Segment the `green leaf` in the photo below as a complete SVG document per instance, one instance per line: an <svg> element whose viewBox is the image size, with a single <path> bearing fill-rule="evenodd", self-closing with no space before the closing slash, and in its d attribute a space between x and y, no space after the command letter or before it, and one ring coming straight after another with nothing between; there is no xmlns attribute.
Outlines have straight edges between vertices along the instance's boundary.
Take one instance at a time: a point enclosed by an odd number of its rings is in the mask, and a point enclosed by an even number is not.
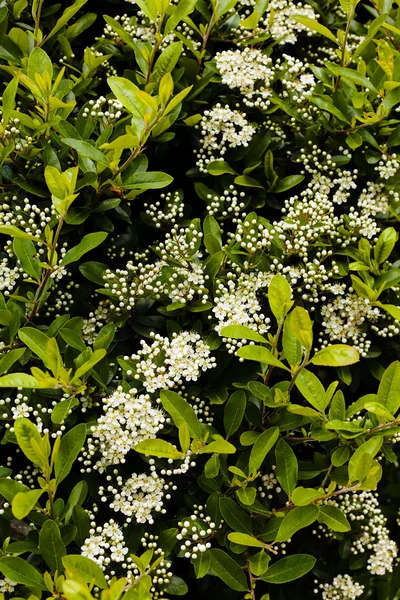
<svg viewBox="0 0 400 600"><path fill-rule="evenodd" d="M108 166L108 161L104 154L93 145L86 141L79 140L72 138L62 138L62 141L67 145L74 149L79 155L92 160Z"/></svg>
<svg viewBox="0 0 400 600"><path fill-rule="evenodd" d="M29 419L23 417L17 419L14 424L14 431L18 445L29 461L42 468L47 465L47 458L44 452L41 436L36 427Z"/></svg>
<svg viewBox="0 0 400 600"><path fill-rule="evenodd" d="M208 572L210 567L211 561L211 554L208 550L198 554L196 559L190 559L194 567L197 580L198 579L204 577Z"/></svg>
<svg viewBox="0 0 400 600"><path fill-rule="evenodd" d="M159 80L165 73L171 73L176 65L182 53L183 47L182 42L178 41L170 44L164 49L158 58L154 66L153 72Z"/></svg>
<svg viewBox="0 0 400 600"><path fill-rule="evenodd" d="M113 76L108 78L108 84L116 97L128 111L137 119L144 121L144 115L148 112L148 108L146 104L143 100L143 93L136 85L126 78Z"/></svg>
<svg viewBox="0 0 400 600"><path fill-rule="evenodd" d="M392 414L395 416L400 406L400 361L395 361L389 365L389 366L385 371L380 382L377 396L379 402Z"/></svg>
<svg viewBox="0 0 400 600"><path fill-rule="evenodd" d="M36 83L36 79L35 75L38 74L43 77L46 72L49 77L49 88L52 80L53 74L53 66L51 60L45 51L39 47L35 47L31 52L29 56L27 72L28 76Z"/></svg>
<svg viewBox="0 0 400 600"><path fill-rule="evenodd" d="M63 258L61 262L62 265L65 266L72 263L77 261L86 253L92 250L101 244L105 240L109 233L103 232L97 232L95 233L91 233L84 236L77 246L67 251Z"/></svg>
<svg viewBox="0 0 400 600"><path fill-rule="evenodd" d="M284 542L290 539L298 531L312 524L317 518L319 512L317 507L314 505L307 505L298 507L290 511L283 519L278 531L275 542Z"/></svg>
<svg viewBox="0 0 400 600"><path fill-rule="evenodd" d="M169 581L165 586L165 592L172 595L181 596L186 595L188 591L188 587L184 580L176 575L172 575ZM140 596L137 600L143 600Z"/></svg>
<svg viewBox="0 0 400 600"><path fill-rule="evenodd" d="M304 308L298 306L293 309L289 317L290 321L290 325L294 335L301 345L305 347L309 351L311 351L313 338L312 323L308 313Z"/></svg>
<svg viewBox="0 0 400 600"><path fill-rule="evenodd" d="M317 21L301 15L294 15L290 18L300 23L310 29L314 31L327 38L336 44L339 44L336 38L330 30L326 27L321 24Z"/></svg>
<svg viewBox="0 0 400 600"><path fill-rule="evenodd" d="M377 242L374 248L374 258L378 265L384 263L390 255L395 246L398 236L396 231L392 226L383 230L379 237Z"/></svg>
<svg viewBox="0 0 400 600"><path fill-rule="evenodd" d="M231 395L226 404L224 410L224 427L227 439L235 433L242 423L246 407L247 401L245 392L242 390L237 390Z"/></svg>
<svg viewBox="0 0 400 600"><path fill-rule="evenodd" d="M383 437L373 437L368 440L359 446L350 459L348 466L348 473L350 482L358 481L362 481L364 478L362 474L363 470L363 464L365 460L364 455L369 455L372 460L382 447Z"/></svg>
<svg viewBox="0 0 400 600"><path fill-rule="evenodd" d="M11 115L11 114L15 107L15 99L18 87L19 78L16 74L7 85L3 92L2 101L3 121L2 126L6 127Z"/></svg>
<svg viewBox="0 0 400 600"><path fill-rule="evenodd" d="M169 18L165 26L164 31L164 35L166 35L176 28L180 21L181 21L187 16L192 13L197 4L197 0L180 0L180 2L176 5L176 9Z"/></svg>
<svg viewBox="0 0 400 600"><path fill-rule="evenodd" d="M316 105L322 110L326 111L335 116L341 121L346 122L344 123L349 123L348 119L344 115L333 103L332 99L327 96L309 96L309 101Z"/></svg>
<svg viewBox="0 0 400 600"><path fill-rule="evenodd" d="M235 493L241 504L249 506L253 505L256 499L257 491L255 487L248 486L237 489Z"/></svg>
<svg viewBox="0 0 400 600"><path fill-rule="evenodd" d="M248 360L252 360L260 363L270 365L284 369L288 371L290 370L265 347L253 345L249 345L241 347L237 350L236 355L240 357Z"/></svg>
<svg viewBox="0 0 400 600"><path fill-rule="evenodd" d="M2 556L0 559L0 572L6 577L19 584L27 586L29 589L34 591L39 590L48 590L44 584L44 580L39 571L25 560L21 558L12 556Z"/></svg>
<svg viewBox="0 0 400 600"><path fill-rule="evenodd" d="M285 277L279 274L275 274L271 281L268 288L268 299L270 308L278 323L285 317L293 305L293 301L291 300L292 292L290 285Z"/></svg>
<svg viewBox="0 0 400 600"><path fill-rule="evenodd" d="M297 484L298 474L298 464L297 459L291 447L281 438L278 442L275 450L276 462L276 467L275 474L281 486L288 496L290 497Z"/></svg>
<svg viewBox="0 0 400 600"><path fill-rule="evenodd" d="M265 458L268 453L272 448L279 436L279 427L273 427L263 432L257 439L251 450L249 461L249 473L251 474L256 473L261 466Z"/></svg>
<svg viewBox="0 0 400 600"><path fill-rule="evenodd" d="M210 550L211 554L211 568L216 575L230 588L236 591L243 592L247 591L247 582L245 574L241 568L227 553L219 549L215 548Z"/></svg>
<svg viewBox="0 0 400 600"><path fill-rule="evenodd" d="M163 458L181 459L185 456L177 450L177 448L170 443L164 440L158 439L147 439L149 440L144 440L135 445L134 448L137 452L151 456L155 456Z"/></svg>
<svg viewBox="0 0 400 600"><path fill-rule="evenodd" d="M302 356L301 345L294 334L291 326L289 318L286 318L284 324L282 340L282 344L284 356L288 363L292 366L299 364L301 360Z"/></svg>
<svg viewBox="0 0 400 600"><path fill-rule="evenodd" d="M50 32L45 38L44 41L46 42L50 39L64 27L68 22L82 7L88 0L76 0L71 6L65 9L62 15L58 20L53 28Z"/></svg>
<svg viewBox="0 0 400 600"><path fill-rule="evenodd" d="M239 544L244 546L253 547L265 548L266 544L254 537L247 534L235 532L228 533L228 539L234 543Z"/></svg>
<svg viewBox="0 0 400 600"><path fill-rule="evenodd" d="M309 403L320 412L324 411L326 407L326 401L325 390L322 384L316 375L304 368L299 373L294 383L300 392Z"/></svg>
<svg viewBox="0 0 400 600"><path fill-rule="evenodd" d="M67 432L66 434L62 436L58 452L56 456L54 467L54 472L58 485L69 473L84 444L86 437L86 426L84 423L80 423Z"/></svg>
<svg viewBox="0 0 400 600"><path fill-rule="evenodd" d="M378 91L369 79L368 79L355 70L337 65L334 63L326 63L327 67L334 73L338 76L342 77L346 81L351 81L351 82L366 88L378 94Z"/></svg>
<svg viewBox="0 0 400 600"><path fill-rule="evenodd" d="M54 520L48 520L43 525L39 533L39 549L50 570L55 573L56 569L60 575L63 571L63 566L62 559L67 553L66 548L61 538L60 529Z"/></svg>
<svg viewBox="0 0 400 600"><path fill-rule="evenodd" d="M108 268L106 264L94 261L89 261L91 262L86 262L79 265L79 271L89 280L99 285L104 285L104 276L105 272Z"/></svg>
<svg viewBox="0 0 400 600"><path fill-rule="evenodd" d="M171 416L177 428L179 428L182 423L186 423L188 425L190 434L192 438L199 440L202 438L201 425L195 412L189 403L179 395L177 393L167 390L163 390L160 394L160 399L164 408Z"/></svg>
<svg viewBox="0 0 400 600"><path fill-rule="evenodd" d="M46 334L39 330L32 327L24 327L18 331L18 335L22 342L36 354L43 362L46 367L48 363L47 349L48 343L50 338Z"/></svg>
<svg viewBox="0 0 400 600"><path fill-rule="evenodd" d="M71 329L66 327L61 329L59 333L63 340L70 346L82 352L86 350L86 346L83 340L80 335Z"/></svg>
<svg viewBox="0 0 400 600"><path fill-rule="evenodd" d="M336 344L320 349L313 357L310 362L315 365L328 366L344 366L353 364L359 361L359 353L354 347L343 344Z"/></svg>
<svg viewBox="0 0 400 600"><path fill-rule="evenodd" d="M316 499L321 498L321 493L316 490L312 488L306 488L300 486L295 489L292 494L292 502L297 506L305 506L310 504L316 500Z"/></svg>
<svg viewBox="0 0 400 600"><path fill-rule="evenodd" d="M217 176L222 175L227 173L230 174L237 174L235 170L225 161L221 160L212 161L207 164L207 171L212 175Z"/></svg>
<svg viewBox="0 0 400 600"><path fill-rule="evenodd" d="M94 561L84 556L72 554L62 557L62 561L64 568L69 569L75 573L87 583L90 583L95 585L101 589L106 589L108 586L102 570Z"/></svg>
<svg viewBox="0 0 400 600"><path fill-rule="evenodd" d="M326 505L322 505L319 510L318 521L325 524L332 530L338 532L343 532L350 531L351 527L349 522L344 514L340 509L333 505L328 504Z"/></svg>
<svg viewBox="0 0 400 600"><path fill-rule="evenodd" d="M39 380L32 376L24 373L13 373L0 377L0 386L5 388L10 387L19 387L28 389L35 388L45 388L43 389L54 387L45 383L39 382Z"/></svg>
<svg viewBox="0 0 400 600"><path fill-rule="evenodd" d="M234 500L221 496L219 504L220 510L223 518L230 527L235 531L251 535L253 534L252 527L252 521L249 515L241 508L237 504Z"/></svg>
<svg viewBox="0 0 400 600"><path fill-rule="evenodd" d="M268 341L265 337L259 334L255 331L244 325L236 324L238 325L229 325L223 328L220 333L221 337L231 338L236 339L242 339L255 341L263 343L267 343Z"/></svg>
<svg viewBox="0 0 400 600"><path fill-rule="evenodd" d="M18 259L23 270L37 281L40 280L42 270L40 264L40 260L36 257L37 251L32 241L24 238L14 238L13 247L14 252Z"/></svg>
<svg viewBox="0 0 400 600"><path fill-rule="evenodd" d="M348 446L341 446L335 450L331 456L331 461L334 466L337 467L341 466L346 463L350 456L350 450Z"/></svg>
<svg viewBox="0 0 400 600"><path fill-rule="evenodd" d="M19 520L24 519L31 511L35 506L43 493L42 489L38 490L32 490L25 492L21 492L17 493L13 499L12 504L12 511L14 516Z"/></svg>
<svg viewBox="0 0 400 600"><path fill-rule="evenodd" d="M53 409L51 415L51 421L56 424L62 424L72 409L79 405L79 401L73 397L69 398L61 401L56 404Z"/></svg>
<svg viewBox="0 0 400 600"><path fill-rule="evenodd" d="M279 180L277 184L273 188L273 193L280 193L288 190L294 187L300 183L304 180L304 175L292 175L282 178L284 179Z"/></svg>
<svg viewBox="0 0 400 600"><path fill-rule="evenodd" d="M129 178L129 180L125 181L123 185L124 189L140 190L143 191L151 189L158 189L163 188L167 186L173 181L173 177L172 177L166 173L154 171L155 172L140 172L136 173Z"/></svg>
<svg viewBox="0 0 400 600"><path fill-rule="evenodd" d="M115 325L113 323L109 323L101 328L101 329L97 335L93 345L94 350L101 349L108 349L113 340L115 335L116 329Z"/></svg>
<svg viewBox="0 0 400 600"><path fill-rule="evenodd" d="M271 565L265 575L261 577L262 580L273 584L283 584L297 579L303 576L307 573L314 567L316 560L313 556L305 554L296 554L284 558Z"/></svg>
<svg viewBox="0 0 400 600"><path fill-rule="evenodd" d="M12 237L17 238L21 238L35 241L36 243L39 239L21 230L17 227L13 225L7 225L2 224L1 226L0 224L0 234L10 235Z"/></svg>
<svg viewBox="0 0 400 600"><path fill-rule="evenodd" d="M217 434L213 435L214 441L213 441L204 447L200 450L198 454L211 453L232 454L236 452L236 447L221 436Z"/></svg>
<svg viewBox="0 0 400 600"><path fill-rule="evenodd" d="M22 357L25 352L25 348L19 348L10 351L6 354L0 359L0 375L8 371L12 366L16 362Z"/></svg>

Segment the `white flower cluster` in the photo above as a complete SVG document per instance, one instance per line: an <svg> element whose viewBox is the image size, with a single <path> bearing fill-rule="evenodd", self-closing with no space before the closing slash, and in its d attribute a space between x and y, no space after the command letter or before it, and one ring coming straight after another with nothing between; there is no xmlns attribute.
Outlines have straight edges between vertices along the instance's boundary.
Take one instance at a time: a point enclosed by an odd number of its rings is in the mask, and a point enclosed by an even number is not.
<svg viewBox="0 0 400 600"><path fill-rule="evenodd" d="M231 218L233 223L237 222L243 210L245 209L247 203L243 200L247 194L245 192L236 190L234 185L230 184L228 188L223 191L220 195L211 190L207 195L206 201L207 203L207 211L209 215L214 216L218 215L220 221L224 219Z"/></svg>
<svg viewBox="0 0 400 600"><path fill-rule="evenodd" d="M389 199L385 191L385 186L381 183L367 182L366 186L361 193L358 200L358 207L375 217L378 214L383 214L387 213L389 206Z"/></svg>
<svg viewBox="0 0 400 600"><path fill-rule="evenodd" d="M303 32L308 36L313 34L306 26L292 19L296 15L307 17L313 20L317 20L318 16L310 6L301 2L294 2L291 0L270 0L267 11L263 17L259 22L257 28L254 32L255 36L267 32L281 45L288 43L294 44L297 40L298 33ZM255 5L255 0L248 2L240 2L240 4L246 8ZM248 31L240 28L241 31ZM249 10L245 12L249 15Z"/></svg>
<svg viewBox="0 0 400 600"><path fill-rule="evenodd" d="M143 340L140 341L142 348L130 357L125 357L125 360L134 360L136 369L135 378L143 380L143 384L148 392L154 392L159 389L170 388L182 384L183 380L190 381L195 381L200 377L201 373L216 366L216 359L210 356L210 349L197 332L184 331L173 335L171 340L158 334L153 334L154 342L150 345Z"/></svg>
<svg viewBox="0 0 400 600"><path fill-rule="evenodd" d="M96 101L92 100L89 100L88 105L83 110L82 116L85 118L100 118L104 127L106 127L116 120L120 118L122 114L123 106L119 100L112 98L107 99L103 96L99 96Z"/></svg>
<svg viewBox="0 0 400 600"><path fill-rule="evenodd" d="M86 557L92 560L103 568L108 566L112 562L121 563L131 563L132 559L128 555L129 551L125 543L123 533L119 525L112 519L101 526L97 526L93 520L91 523L91 528L89 531L89 536L85 541L81 549L81 555ZM125 568L128 566L125 564Z"/></svg>
<svg viewBox="0 0 400 600"><path fill-rule="evenodd" d="M296 104L301 105L305 102L312 93L316 84L314 76L309 70L309 64L287 54L283 54L281 59L277 59L276 64L277 71L281 71L283 75L281 78L283 88L282 93L282 98L288 98Z"/></svg>
<svg viewBox="0 0 400 600"><path fill-rule="evenodd" d="M164 490L169 488L164 479L158 476L154 466L150 474L143 473L139 474L133 473L125 482L122 477L118 474L116 485L109 485L105 490L113 496L112 500L109 505L110 509L116 512L120 512L127 517L126 522L130 524L132 517L139 523L154 523L151 511L164 512L163 506ZM104 488L102 485L99 489L99 494L103 502L107 501Z"/></svg>
<svg viewBox="0 0 400 600"><path fill-rule="evenodd" d="M84 320L82 330L82 336L85 341L89 344L93 344L96 338L99 329L106 323L107 317L109 313L108 300L102 300L97 307L94 312L89 313L88 318Z"/></svg>
<svg viewBox="0 0 400 600"><path fill-rule="evenodd" d="M16 267L13 268L8 266L8 258L4 258L0 260L0 291L3 291L6 296L10 294L13 290L18 280L23 272L22 268Z"/></svg>
<svg viewBox="0 0 400 600"><path fill-rule="evenodd" d="M166 418L161 410L152 406L148 394L137 395L137 390L133 388L128 392L124 392L121 386L115 392L104 401L104 415L100 416L96 425L91 427L91 436L87 441L87 449L83 451L83 456L81 460L89 473L92 467L102 473L108 466L125 463L126 456L130 450L134 448L136 444L143 440L155 438L157 433L164 425ZM96 459L100 452L100 457Z"/></svg>
<svg viewBox="0 0 400 600"><path fill-rule="evenodd" d="M149 220L153 225L154 227L159 228L166 225L174 225L179 219L183 218L184 212L183 194L179 189L178 191L159 194L162 201L157 201L151 204L144 203L145 213Z"/></svg>
<svg viewBox="0 0 400 600"><path fill-rule="evenodd" d="M0 593L4 594L5 593L10 593L14 592L15 588L18 584L14 581L7 577L3 577L5 578L0 579Z"/></svg>
<svg viewBox="0 0 400 600"><path fill-rule="evenodd" d="M193 300L195 296L199 296L198 300L204 304L208 301L208 290L205 285L208 276L203 273L202 254L199 250L203 234L192 223L189 227L181 228L174 226L171 231L166 233L164 242L158 242L154 249L157 255L161 258L155 262L150 262L149 253L136 254L133 260L128 261L125 269L118 269L114 272L108 269L104 277L105 281L104 287L109 291L112 298L109 310L117 312L130 311L134 306L139 298L147 295L159 299L164 295L174 302L185 304ZM173 266L169 265L172 258Z"/></svg>
<svg viewBox="0 0 400 600"><path fill-rule="evenodd" d="M258 492L260 493L260 497L263 498L267 497L270 501L273 497L271 491L274 490L278 493L280 493L281 489L279 485L274 472L276 468L276 465L272 465L272 469L270 473L265 473L261 478L262 485L258 487Z"/></svg>
<svg viewBox="0 0 400 600"><path fill-rule="evenodd" d="M272 59L258 49L249 46L241 50L230 50L217 53L215 57L217 68L221 76L222 82L231 89L238 89L243 96L243 101L247 106L265 109L271 104L269 99L271 95L270 86L275 73L272 64Z"/></svg>
<svg viewBox="0 0 400 600"><path fill-rule="evenodd" d="M204 515L204 507L195 505L193 514L185 520L177 523L180 530L176 537L179 541L183 542L181 545L180 550L184 553L184 557L190 559L196 559L198 555L203 553L207 550L211 548L211 543L209 539L222 525L217 528L211 517Z"/></svg>
<svg viewBox="0 0 400 600"><path fill-rule="evenodd" d="M388 179L396 174L400 166L400 162L397 159L397 155L395 154L390 155L384 154L382 156L382 160L379 161L375 168L379 175L382 179Z"/></svg>
<svg viewBox="0 0 400 600"><path fill-rule="evenodd" d="M319 584L319 587L322 593L322 600L354 600L363 594L364 586L353 580L353 578L347 574L336 576L331 583ZM318 588L314 591L318 594Z"/></svg>
<svg viewBox="0 0 400 600"><path fill-rule="evenodd" d="M22 202L17 196L10 197L4 196L4 203L0 205L0 224L10 225L14 225L22 228L25 232L30 234L39 239L43 230L52 218L56 216L55 208L51 207L39 208L36 204L31 204L29 198L24 198ZM8 253L12 255L12 242L8 242L5 249ZM38 254L45 254L45 249L41 248ZM10 206L10 200L14 205Z"/></svg>
<svg viewBox="0 0 400 600"><path fill-rule="evenodd" d="M29 135L24 135L20 128L20 119L17 117L10 117L6 127L4 127L4 122L1 118L0 124L1 134L7 144L8 143L13 142L14 144L15 151L23 154L27 154L30 152L33 141L33 138ZM18 105L15 110L20 111L20 107ZM3 113L0 109L0 117Z"/></svg>
<svg viewBox="0 0 400 600"><path fill-rule="evenodd" d="M332 301L321 306L321 315L323 319L322 325L326 334L330 341L339 341L343 343L351 342L360 352L362 356L366 356L372 341L367 339L367 334L365 331L365 326L367 321L374 323L381 315L379 309L371 305L370 301L365 298L360 298L356 293L346 293L348 294L339 295ZM328 342L321 339L318 341L327 347Z"/></svg>
<svg viewBox="0 0 400 600"><path fill-rule="evenodd" d="M200 141L201 147L197 154L198 157L196 163L201 172L207 172L206 167L209 162L222 159L229 148L234 148L240 146L247 147L256 131L255 127L248 122L245 114L237 110L231 110L228 105L223 106L218 103L210 110L206 110L198 127L201 127L201 137Z"/></svg>
<svg viewBox="0 0 400 600"><path fill-rule="evenodd" d="M270 247L274 232L266 221L260 217L257 218L247 218L239 222L235 234L231 236L238 244L252 256L256 251L265 249Z"/></svg>
<svg viewBox="0 0 400 600"><path fill-rule="evenodd" d="M229 279L225 282L219 281L217 285L216 295L214 299L215 305L212 310L217 321L215 329L219 334L224 327L237 324L244 325L261 334L265 333L269 330L270 319L261 312L262 307L257 295L258 292L267 288L272 277L271 273L255 272L252 271L248 273L243 272L237 277L233 274L228 274ZM237 348L244 343L240 340L228 338L223 338L229 353L234 353Z"/></svg>
<svg viewBox="0 0 400 600"><path fill-rule="evenodd" d="M351 523L354 535L350 551L355 554L369 553L367 568L373 575L383 575L388 572L392 572L394 562L397 556L397 545L389 537L389 531L386 526L387 520L381 510L377 494L371 491L362 491L358 493L345 493L334 498L327 499L323 503L334 505L344 513ZM324 525L319 525L319 529L325 532L326 537L332 537L332 532Z"/></svg>

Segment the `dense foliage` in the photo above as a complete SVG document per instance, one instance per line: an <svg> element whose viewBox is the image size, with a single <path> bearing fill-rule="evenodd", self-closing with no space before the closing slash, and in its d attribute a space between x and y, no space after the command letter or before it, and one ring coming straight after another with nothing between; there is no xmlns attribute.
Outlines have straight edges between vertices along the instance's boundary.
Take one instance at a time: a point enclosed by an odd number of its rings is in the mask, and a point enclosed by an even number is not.
<svg viewBox="0 0 400 600"><path fill-rule="evenodd" d="M400 217L400 118L400 3L389 0L242 0L133 0L103 3L76 0L71 6L47 0L1 0L0 5L1 152L0 207L0 384L2 464L0 471L0 599L147 600L177 596L261 600L394 600L400 597L400 566L397 561L400 418L400 265L397 228Z"/></svg>

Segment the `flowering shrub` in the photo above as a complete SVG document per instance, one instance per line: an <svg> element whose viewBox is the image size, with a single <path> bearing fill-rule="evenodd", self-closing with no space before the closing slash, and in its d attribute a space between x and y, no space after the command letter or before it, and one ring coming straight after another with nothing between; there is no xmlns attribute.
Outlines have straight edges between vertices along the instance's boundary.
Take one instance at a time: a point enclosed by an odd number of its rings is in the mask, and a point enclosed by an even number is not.
<svg viewBox="0 0 400 600"><path fill-rule="evenodd" d="M65 600L148 600L173 597L263 600L395 600L400 597L399 535L400 349L400 264L397 229L400 218L400 119L400 3L389 0L300 0L126 0L104 3L102 16L95 0L77 0L71 5L43 0L4 0L0 2L1 151L0 180L0 420L2 452L0 471L0 599L9 600L59 598Z"/></svg>

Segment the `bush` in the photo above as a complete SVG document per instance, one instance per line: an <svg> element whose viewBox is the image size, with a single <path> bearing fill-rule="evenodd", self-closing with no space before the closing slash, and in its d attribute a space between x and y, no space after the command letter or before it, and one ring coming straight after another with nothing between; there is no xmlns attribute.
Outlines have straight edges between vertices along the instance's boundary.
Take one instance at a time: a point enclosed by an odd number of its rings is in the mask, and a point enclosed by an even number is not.
<svg viewBox="0 0 400 600"><path fill-rule="evenodd" d="M400 266L397 229L400 218L399 161L395 152L400 143L400 3L390 1L262 0L142 0L106 3L104 19L95 1L77 0L70 7L41 0L6 0L0 3L0 51L2 83L0 232L3 242L0 267L0 371L3 465L0 470L1 599L144 600L177 596L262 600L357 599L396 600L400 592L396 522L400 484L398 460L400 389Z"/></svg>

